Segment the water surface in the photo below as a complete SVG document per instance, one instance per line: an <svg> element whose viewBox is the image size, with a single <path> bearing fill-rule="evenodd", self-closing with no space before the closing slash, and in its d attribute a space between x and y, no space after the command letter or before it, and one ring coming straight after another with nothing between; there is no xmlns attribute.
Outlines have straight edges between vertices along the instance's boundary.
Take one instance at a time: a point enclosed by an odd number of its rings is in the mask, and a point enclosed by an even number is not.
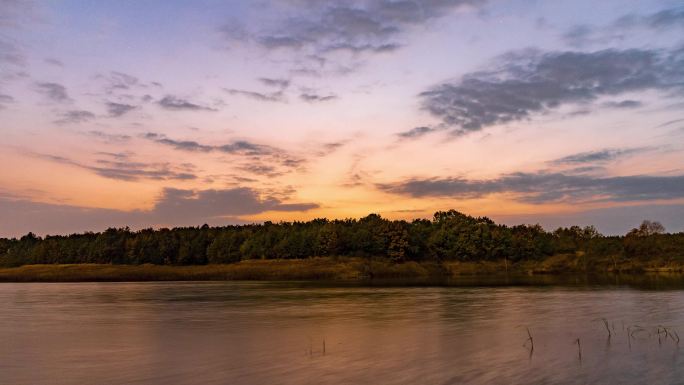
<svg viewBox="0 0 684 385"><path fill-rule="evenodd" d="M391 287L259 282L180 283L148 283L0 284L0 384L461 384L684 384L684 363L674 333L684 335L684 290L643 290L620 286L595 286L583 284L570 286L463 287L399 286ZM667 327L671 335L657 334L658 326ZM606 319L611 330L610 339L602 319ZM534 350L528 340L527 328L533 337Z"/></svg>

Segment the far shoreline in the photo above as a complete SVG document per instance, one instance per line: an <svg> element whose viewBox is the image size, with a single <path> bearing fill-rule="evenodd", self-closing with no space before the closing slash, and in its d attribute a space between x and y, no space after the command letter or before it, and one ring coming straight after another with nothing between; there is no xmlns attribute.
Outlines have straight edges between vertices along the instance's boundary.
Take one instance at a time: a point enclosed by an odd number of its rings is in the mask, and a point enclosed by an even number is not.
<svg viewBox="0 0 684 385"><path fill-rule="evenodd" d="M389 280L439 281L458 280L465 282L502 283L519 280L534 282L553 281L554 277L569 276L576 277L586 275L610 277L624 275L635 277L659 275L684 276L684 264L650 259L642 262L632 260L619 263L614 261L585 261L580 255L555 255L542 260L523 261L513 264L506 260L473 262L435 261L395 263L382 258L326 257L303 259L247 260L231 264L218 264L177 266L144 264L140 265L84 264L23 265L16 267L0 268L0 282L138 282L171 281L316 281L362 282Z"/></svg>

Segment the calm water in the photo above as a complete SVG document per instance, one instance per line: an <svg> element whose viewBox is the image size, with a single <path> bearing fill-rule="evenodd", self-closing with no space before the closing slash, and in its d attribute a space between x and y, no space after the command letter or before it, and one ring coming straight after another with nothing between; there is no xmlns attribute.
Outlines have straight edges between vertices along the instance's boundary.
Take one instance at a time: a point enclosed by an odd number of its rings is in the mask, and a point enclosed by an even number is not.
<svg viewBox="0 0 684 385"><path fill-rule="evenodd" d="M661 324L684 335L684 290L641 290L618 286L438 287L338 287L299 283L228 283L90 283L68 284L0 284L0 384L466 384L684 384L684 359L677 344L661 332L660 342L655 329ZM534 351L524 346L528 327L534 339ZM608 334L601 318L608 319L612 338ZM583 355L580 360L576 341L579 337ZM627 328L635 334L628 339Z"/></svg>

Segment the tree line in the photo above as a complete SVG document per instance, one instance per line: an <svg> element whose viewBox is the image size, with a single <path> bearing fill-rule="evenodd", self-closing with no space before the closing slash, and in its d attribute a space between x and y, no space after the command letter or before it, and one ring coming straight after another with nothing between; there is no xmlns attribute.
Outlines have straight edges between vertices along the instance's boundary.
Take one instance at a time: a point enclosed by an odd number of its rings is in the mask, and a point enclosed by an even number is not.
<svg viewBox="0 0 684 385"><path fill-rule="evenodd" d="M557 254L582 252L588 257L635 258L684 258L684 233L668 234L660 223L647 221L623 236L603 236L593 226L560 228L550 232L537 225L509 226L498 224L486 217L473 217L452 210L436 212L432 219L400 220L389 220L375 214L359 219L332 220L317 219L306 222L288 222L212 227L211 226L133 230L126 228L110 228L103 232L89 232L64 236L51 236L39 237L30 233L18 239L0 238L0 266L18 266L26 264L62 264L85 263L116 264L198 265L209 264L232 263L248 259L291 259L321 256L350 256L368 258L382 257L398 263L406 261L474 261L507 259L512 262L523 260L540 259Z"/></svg>

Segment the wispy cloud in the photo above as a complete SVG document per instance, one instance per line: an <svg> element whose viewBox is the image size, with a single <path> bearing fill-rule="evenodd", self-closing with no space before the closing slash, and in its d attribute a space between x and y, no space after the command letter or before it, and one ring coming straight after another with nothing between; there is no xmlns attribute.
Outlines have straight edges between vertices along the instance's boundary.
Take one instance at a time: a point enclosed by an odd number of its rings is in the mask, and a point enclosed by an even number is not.
<svg viewBox="0 0 684 385"><path fill-rule="evenodd" d="M242 140L222 145L209 145L201 144L195 141L184 140L177 140L171 139L162 134L154 133L146 133L143 137L154 142L172 147L178 150L200 152L211 152L213 151L230 154L238 154L251 156L270 155L280 151L270 146L258 144Z"/></svg>
<svg viewBox="0 0 684 385"><path fill-rule="evenodd" d="M244 187L224 190L201 190L197 191L166 188L153 210L162 217L188 218L213 218L231 216L251 215L267 211L305 211L320 207L315 203L303 203L285 204L281 200L270 197L262 197L257 190Z"/></svg>
<svg viewBox="0 0 684 385"><path fill-rule="evenodd" d="M95 161L95 165L88 165L65 157L46 154L37 154L38 157L51 161L87 170L105 178L126 181L137 181L142 179L155 180L189 180L196 179L197 176L189 172L184 168L179 169L179 166L174 166L169 163L151 163L135 162L127 160L119 160L99 159Z"/></svg>
<svg viewBox="0 0 684 385"><path fill-rule="evenodd" d="M136 109L138 107L133 105L122 103L110 102L106 102L106 106L109 116L114 117L118 117L122 116L131 111Z"/></svg>
<svg viewBox="0 0 684 385"><path fill-rule="evenodd" d="M267 145L255 143L244 140L237 140L226 144L218 145L212 145L204 144L191 140L179 140L171 139L162 134L154 133L143 134L143 138L181 151L196 152L203 152L207 153L214 152L218 154L230 155L239 158L231 161L236 168L256 175L269 176L278 176L290 172L301 170L306 162L306 159L294 155L282 149Z"/></svg>
<svg viewBox="0 0 684 385"><path fill-rule="evenodd" d="M129 211L95 208L89 208L64 204L51 204L0 196L0 211L4 214L0 220L0 236L19 236L30 231L40 234L64 234L105 229L114 226L140 228L166 226L195 226L204 223L215 225L237 224L246 222L241 217L271 211L290 212L311 210L320 207L315 203L285 203L280 199L262 194L259 190L243 187L228 189L191 190L171 188L163 189L153 208L149 210L137 210ZM1 219L12 217L11 221Z"/></svg>
<svg viewBox="0 0 684 385"><path fill-rule="evenodd" d="M663 200L684 198L684 176L652 176L642 175L611 177L597 177L589 175L574 175L558 173L535 172L537 173L518 173L506 174L494 179L484 180L475 180L457 177L447 178L416 178L394 183L379 184L378 188L386 192L414 197L448 197L456 199L473 199L503 193L515 195L515 200L523 202L537 204L560 202L571 203L594 202L617 202Z"/></svg>
<svg viewBox="0 0 684 385"><path fill-rule="evenodd" d="M486 1L468 0L413 1L362 0L349 3L341 2L334 3L304 0L273 3L273 13L286 15L272 22L253 23L249 26L232 23L223 27L221 31L232 44L252 43L271 51L293 50L298 52L298 57L319 68L323 68L329 58L338 53L346 53L356 56L363 54L375 54L391 52L401 47L406 33L413 27L428 25L435 19L442 17L458 9L467 7L474 8L480 7ZM296 17L291 17L291 7L298 11ZM256 24L259 28L251 28Z"/></svg>
<svg viewBox="0 0 684 385"><path fill-rule="evenodd" d="M108 75L104 77L109 83L110 90L117 90L115 89L124 90L128 90L133 87L139 84L139 78L132 75L115 71L111 71Z"/></svg>
<svg viewBox="0 0 684 385"><path fill-rule="evenodd" d="M62 103L71 101L65 86L57 83L51 82L39 82L35 84L35 85L38 92L53 102Z"/></svg>
<svg viewBox="0 0 684 385"><path fill-rule="evenodd" d="M22 26L22 24L31 19L35 13L36 6L33 1L21 0L2 0L0 3L0 28L18 28Z"/></svg>
<svg viewBox="0 0 684 385"><path fill-rule="evenodd" d="M400 138L405 139L416 139L421 137L425 135L440 130L436 128L424 126L418 126L420 127L415 127L407 131L402 132L397 134Z"/></svg>
<svg viewBox="0 0 684 385"><path fill-rule="evenodd" d="M676 119L668 121L665 122L657 126L657 128L666 127L675 124L679 123L684 122L684 118L680 118L682 119Z"/></svg>
<svg viewBox="0 0 684 385"><path fill-rule="evenodd" d="M30 24L38 7L32 1L14 0L0 0L0 77L7 77L14 71L18 69L24 69L29 64L21 42L13 36L15 32L19 31Z"/></svg>
<svg viewBox="0 0 684 385"><path fill-rule="evenodd" d="M26 64L26 59L24 55L17 45L11 41L3 39L0 35L0 62L1 64L17 66L22 67ZM4 68L0 68L0 70Z"/></svg>
<svg viewBox="0 0 684 385"><path fill-rule="evenodd" d="M288 88L290 84L290 80L286 79L274 78L259 78L259 81L265 85L282 89Z"/></svg>
<svg viewBox="0 0 684 385"><path fill-rule="evenodd" d="M601 104L602 107L610 108L623 109L631 109L638 108L643 106L643 103L639 101L633 100L623 100L621 101L616 101L606 102Z"/></svg>
<svg viewBox="0 0 684 385"><path fill-rule="evenodd" d="M271 177L276 177L285 174L277 168L272 165L265 164L261 163L249 163L239 167L239 169L250 174Z"/></svg>
<svg viewBox="0 0 684 385"><path fill-rule="evenodd" d="M107 133L102 131L96 130L91 130L83 133L84 134L96 138L106 143L115 143L120 144L129 141L132 137L129 135L121 134L117 134Z"/></svg>
<svg viewBox="0 0 684 385"><path fill-rule="evenodd" d="M57 59L53 58L45 58L44 61L45 63L58 67L64 67L64 63L61 61Z"/></svg>
<svg viewBox="0 0 684 385"><path fill-rule="evenodd" d="M644 14L637 14L633 13L624 15L618 18L608 25L598 26L583 24L575 26L562 35L563 39L570 45L576 47L582 47L599 44L607 44L616 41L624 41L629 33L633 33L635 29L640 29L651 30L657 32L661 32L667 29L680 28L684 27L684 6L679 6L671 8L664 9L654 13Z"/></svg>
<svg viewBox="0 0 684 385"><path fill-rule="evenodd" d="M626 27L638 26L659 29L674 27L684 27L684 6L679 6L666 9L653 13L645 15L638 15L634 14L626 15L618 19L614 24Z"/></svg>
<svg viewBox="0 0 684 385"><path fill-rule="evenodd" d="M591 102L603 96L613 96L629 92L652 90L667 91L677 90L681 97L684 81L684 58L677 52L664 53L660 51L639 49L621 50L610 50L591 52L543 52L535 51L513 52L498 58L499 66L496 70L475 72L464 75L457 81L441 83L420 94L423 108L433 116L441 120L442 125L451 129L455 135L480 130L485 127L527 119L537 114L552 110L564 105ZM627 102L620 107L634 107L635 103Z"/></svg>
<svg viewBox="0 0 684 385"><path fill-rule="evenodd" d="M12 96L0 93L0 109L4 108L4 104L7 104L12 103L16 100Z"/></svg>
<svg viewBox="0 0 684 385"><path fill-rule="evenodd" d="M302 93L299 98L303 100L303 101L311 103L324 102L330 101L338 99L338 96L333 94L325 95L321 95L313 93Z"/></svg>
<svg viewBox="0 0 684 385"><path fill-rule="evenodd" d="M60 118L54 122L61 125L66 124L74 124L87 122L91 120L96 118L95 114L89 111L85 110L73 110L62 113Z"/></svg>
<svg viewBox="0 0 684 385"><path fill-rule="evenodd" d="M549 162L549 163L556 165L575 165L585 163L599 163L611 161L621 158L632 156L641 153L652 150L650 147L641 147L637 148L607 149L579 153L566 156Z"/></svg>
<svg viewBox="0 0 684 385"><path fill-rule="evenodd" d="M247 97L258 101L273 102L285 102L284 93L281 91L266 93L257 92L245 90L233 89L223 89L227 92L232 95L238 95Z"/></svg>
<svg viewBox="0 0 684 385"><path fill-rule="evenodd" d="M639 224L646 218L658 219L668 230L684 229L684 204L635 204L618 205L612 207L584 210L561 214L544 212L525 214L501 215L493 215L492 219L498 222L513 225L524 223L538 223L548 230L552 230L561 227L566 227L570 224L582 226L593 225L597 227L601 233L608 235L623 235Z"/></svg>
<svg viewBox="0 0 684 385"><path fill-rule="evenodd" d="M185 110L188 111L217 111L214 109L209 107L194 103L182 98L176 96L168 95L161 99L158 103L161 107L168 110L179 111Z"/></svg>

